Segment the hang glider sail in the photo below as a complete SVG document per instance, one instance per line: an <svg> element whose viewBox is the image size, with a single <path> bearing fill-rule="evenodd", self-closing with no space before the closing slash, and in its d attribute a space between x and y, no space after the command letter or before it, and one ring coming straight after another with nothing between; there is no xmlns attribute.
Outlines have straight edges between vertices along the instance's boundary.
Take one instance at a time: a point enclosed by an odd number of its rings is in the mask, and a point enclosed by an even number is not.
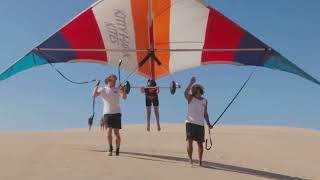
<svg viewBox="0 0 320 180"><path fill-rule="evenodd" d="M0 82L22 71L33 67L50 63L83 62L91 62L114 66L118 66L119 59L123 60L122 68L136 72L148 78L158 79L171 73L208 64L226 64L259 66L284 71L295 74L320 85L320 82L308 74L277 52L216 10L201 0L100 0L72 20L51 37L35 48L24 57L0 74Z"/></svg>

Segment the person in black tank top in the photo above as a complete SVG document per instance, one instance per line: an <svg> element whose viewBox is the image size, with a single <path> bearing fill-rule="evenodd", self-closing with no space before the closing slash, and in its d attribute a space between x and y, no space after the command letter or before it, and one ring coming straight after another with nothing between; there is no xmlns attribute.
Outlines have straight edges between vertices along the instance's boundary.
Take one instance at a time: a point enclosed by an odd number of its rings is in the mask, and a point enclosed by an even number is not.
<svg viewBox="0 0 320 180"><path fill-rule="evenodd" d="M154 108L154 112L156 117L157 124L157 128L159 132L161 129L160 125L159 110L159 101L158 94L160 93L160 89L157 85L155 80L150 80L150 78L147 82L147 87L141 87L141 92L145 94L146 99L145 100L147 115L147 131L150 131L150 122L151 110L151 106L155 107Z"/></svg>

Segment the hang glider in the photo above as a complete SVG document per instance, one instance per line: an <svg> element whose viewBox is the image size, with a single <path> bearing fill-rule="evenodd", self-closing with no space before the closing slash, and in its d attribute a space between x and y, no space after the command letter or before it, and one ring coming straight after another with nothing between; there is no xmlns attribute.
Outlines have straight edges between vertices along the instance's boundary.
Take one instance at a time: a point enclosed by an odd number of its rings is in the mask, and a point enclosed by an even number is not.
<svg viewBox="0 0 320 180"><path fill-rule="evenodd" d="M201 0L100 0L91 6L64 26L56 33L31 51L24 57L15 63L0 75L0 82L20 72L33 67L50 63L85 62L98 63L117 67L119 59L123 60L122 68L149 78L157 79L174 72L209 64L219 64L242 65L259 66L284 71L295 74L320 85L320 82L308 74L277 52L216 10Z"/></svg>

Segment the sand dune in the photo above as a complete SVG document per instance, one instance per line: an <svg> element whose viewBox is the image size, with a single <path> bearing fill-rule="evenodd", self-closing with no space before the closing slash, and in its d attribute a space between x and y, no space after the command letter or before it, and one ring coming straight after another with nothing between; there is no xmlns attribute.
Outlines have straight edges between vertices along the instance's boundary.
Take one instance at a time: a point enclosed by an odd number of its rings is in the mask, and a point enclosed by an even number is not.
<svg viewBox="0 0 320 180"><path fill-rule="evenodd" d="M320 155L320 132L309 130L278 127L232 126L216 126L214 137L214 150L204 152L205 167L189 167L186 160L184 125L164 125L161 133L155 132L147 133L144 126L136 125L125 126L122 132L123 140L122 153L120 157L110 157L106 156L105 134L96 129L92 133L85 130L73 130L41 132L0 133L0 180L41 180L45 179L60 180L85 180L90 179L95 180L110 179L114 180L123 179L137 180L146 179L232 179L241 179L245 180L256 179L320 179ZM195 159L198 154L194 154Z"/></svg>

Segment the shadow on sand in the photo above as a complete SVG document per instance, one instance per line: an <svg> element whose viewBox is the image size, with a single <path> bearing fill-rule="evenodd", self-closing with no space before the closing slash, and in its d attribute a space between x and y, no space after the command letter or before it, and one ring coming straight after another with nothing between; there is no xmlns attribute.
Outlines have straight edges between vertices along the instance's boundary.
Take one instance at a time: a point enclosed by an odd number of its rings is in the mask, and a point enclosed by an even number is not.
<svg viewBox="0 0 320 180"><path fill-rule="evenodd" d="M307 180L302 178L279 174L270 172L253 169L237 166L225 164L217 163L213 162L203 161L204 166L202 167L204 168L218 170L236 173L245 174L259 177L272 179L281 180ZM158 155L142 153L128 152L121 152L121 156L143 160L154 161L159 161L169 163L173 163L180 162L187 163L189 159L174 156ZM105 150L83 149L75 149L78 150L97 152L101 152L105 153L106 151ZM199 163L196 160L195 163Z"/></svg>

